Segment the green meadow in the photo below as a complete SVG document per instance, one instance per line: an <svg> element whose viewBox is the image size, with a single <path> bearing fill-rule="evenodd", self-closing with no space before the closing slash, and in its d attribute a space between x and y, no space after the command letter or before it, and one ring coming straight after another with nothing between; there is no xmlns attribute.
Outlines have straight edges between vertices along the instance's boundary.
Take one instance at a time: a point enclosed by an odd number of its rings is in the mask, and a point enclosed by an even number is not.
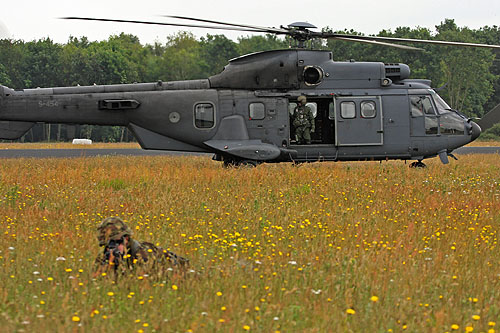
<svg viewBox="0 0 500 333"><path fill-rule="evenodd" d="M205 157L108 157L61 159L2 159L0 163L0 330L8 332L93 332L117 330L127 332L402 332L448 332L455 331L496 332L500 324L500 251L498 242L500 223L500 155L469 155L444 166L436 159L429 160L426 169L411 169L403 162L363 162L260 165L255 168L227 169ZM133 272L119 277L116 283L106 275L93 278L94 259L102 249L98 248L96 226L107 216L119 216L133 229L135 238L153 242L190 259L190 267L183 272L175 268L159 278Z"/></svg>

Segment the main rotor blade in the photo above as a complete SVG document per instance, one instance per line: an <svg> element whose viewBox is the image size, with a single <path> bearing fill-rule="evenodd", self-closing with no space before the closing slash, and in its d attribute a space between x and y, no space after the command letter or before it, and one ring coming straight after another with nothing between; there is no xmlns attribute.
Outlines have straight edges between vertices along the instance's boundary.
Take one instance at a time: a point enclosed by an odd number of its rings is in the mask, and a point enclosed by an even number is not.
<svg viewBox="0 0 500 333"><path fill-rule="evenodd" d="M407 50L418 51L423 51L423 49L409 46L396 44L377 41L371 40L356 39L344 37L332 37L332 39L342 40L347 41L357 42L370 44L386 46L398 48Z"/></svg>
<svg viewBox="0 0 500 333"><path fill-rule="evenodd" d="M164 15L162 15L163 17L174 18L178 19L195 21L200 22L211 23L215 24L231 26L236 27L249 28L257 30L266 30L270 32L271 33L288 33L288 31L283 29L280 29L272 27L265 27L249 25L241 24L237 24L211 20L195 18L182 16Z"/></svg>
<svg viewBox="0 0 500 333"><path fill-rule="evenodd" d="M496 49L500 49L500 45L495 45L475 43L457 42L450 41L430 40L412 39L404 38L388 37L368 36L350 35L346 34L328 33L317 34L323 36L320 38L336 38L340 37L361 40L367 40L387 42L405 42L427 44L457 46L476 47Z"/></svg>
<svg viewBox="0 0 500 333"><path fill-rule="evenodd" d="M156 25L184 27L212 29L226 30L235 31L256 32L265 33L270 32L267 30L261 30L246 28L242 28L234 27L234 28L219 26L199 25L189 24L185 24L167 23L161 22L141 21L133 20L111 19L100 18L78 17L61 17L61 19L70 20L76 20L97 21L106 22L129 23L137 24Z"/></svg>

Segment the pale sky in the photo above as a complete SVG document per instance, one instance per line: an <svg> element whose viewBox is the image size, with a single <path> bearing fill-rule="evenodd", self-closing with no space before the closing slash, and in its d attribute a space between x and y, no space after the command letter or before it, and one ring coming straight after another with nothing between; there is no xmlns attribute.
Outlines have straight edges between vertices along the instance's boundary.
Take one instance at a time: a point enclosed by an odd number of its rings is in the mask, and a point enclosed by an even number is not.
<svg viewBox="0 0 500 333"><path fill-rule="evenodd" d="M394 29L399 26L426 27L432 29L446 18L453 18L459 26L478 27L500 25L500 0L422 0L418 1L394 0L383 1L367 0L352 0L348 1L328 0L301 1L295 0L255 0L251 1L227 0L214 0L210 1L188 0L175 1L163 0L46 0L2 1L0 16L0 36L10 33L10 37L26 41L48 37L59 43L64 43L68 41L69 36L86 36L91 40L102 40L121 32L131 33L139 37L142 43L165 42L167 36L189 28L182 28L94 22L65 21L56 18L66 16L83 16L105 18L175 22L160 15L176 15L252 25L277 27L298 21L306 21L320 28L328 26L334 30L351 29L368 34L375 34L384 29ZM207 34L223 34L235 40L239 36L251 34L242 32L228 32L213 30L191 29L198 38Z"/></svg>

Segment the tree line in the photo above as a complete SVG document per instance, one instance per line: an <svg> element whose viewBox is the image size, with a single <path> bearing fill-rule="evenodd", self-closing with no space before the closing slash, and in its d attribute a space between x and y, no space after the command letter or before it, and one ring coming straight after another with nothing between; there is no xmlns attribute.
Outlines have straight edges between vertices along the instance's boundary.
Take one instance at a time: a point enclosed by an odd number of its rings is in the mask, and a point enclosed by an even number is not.
<svg viewBox="0 0 500 333"><path fill-rule="evenodd" d="M0 84L16 89L61 86L117 84L139 82L170 81L206 78L220 72L230 59L249 53L290 47L291 41L287 38L281 38L271 35L239 37L236 42L222 35L207 35L198 39L191 33L182 31L176 34L166 37L166 41L143 45L137 36L126 34L113 35L104 41L90 41L85 37L80 38L70 37L66 44L55 43L49 38L31 41L13 40L0 40ZM310 42L310 47L333 51L334 60L378 61L388 63L405 63L411 67L411 78L430 78L435 88L443 88L439 92L451 106L473 117L479 117L500 103L500 53L485 49L429 45L416 45L424 51L409 51L375 45L333 40L317 40ZM383 30L377 36L500 44L500 28L496 26L477 29L457 26L454 20L448 19L436 26L435 32L425 28L399 27L393 31ZM100 141L128 141L133 139L129 132L119 127L96 126L84 125L71 128L55 124L40 125L35 127L20 140L25 141L45 141L66 140L74 135ZM333 31L326 26L323 31L353 34L363 34L352 30Z"/></svg>

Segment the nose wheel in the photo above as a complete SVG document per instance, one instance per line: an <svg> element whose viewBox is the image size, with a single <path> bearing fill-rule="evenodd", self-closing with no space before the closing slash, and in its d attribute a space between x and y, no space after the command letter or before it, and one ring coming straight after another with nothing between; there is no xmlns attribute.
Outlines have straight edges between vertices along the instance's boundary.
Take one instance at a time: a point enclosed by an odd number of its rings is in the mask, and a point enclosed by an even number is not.
<svg viewBox="0 0 500 333"><path fill-rule="evenodd" d="M425 168L426 166L426 164L421 161L423 160L419 160L410 164L410 168Z"/></svg>

